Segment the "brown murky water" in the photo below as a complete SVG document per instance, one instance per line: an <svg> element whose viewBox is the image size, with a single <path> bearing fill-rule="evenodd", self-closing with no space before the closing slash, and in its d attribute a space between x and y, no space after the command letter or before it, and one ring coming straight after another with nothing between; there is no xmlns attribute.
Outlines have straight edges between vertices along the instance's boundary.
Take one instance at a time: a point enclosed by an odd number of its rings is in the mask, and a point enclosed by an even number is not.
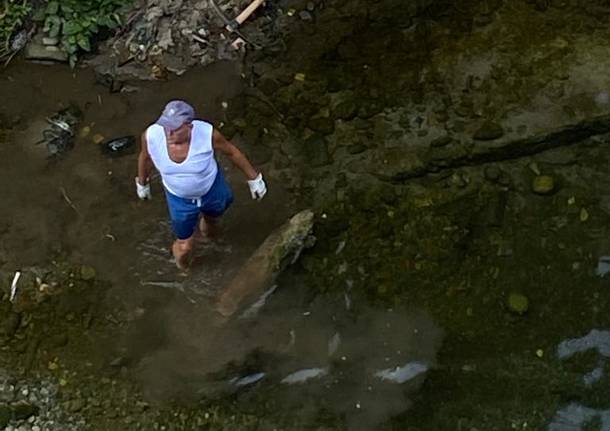
<svg viewBox="0 0 610 431"><path fill-rule="evenodd" d="M206 333L206 327L214 324L209 319L208 299L214 296L228 278L276 226L284 222L291 213L289 197L279 184L268 178L269 194L263 202L251 201L243 176L227 161L221 161L236 197L233 206L224 218L224 236L218 242L199 245L195 267L186 275L176 270L170 255L172 236L167 219L165 200L159 180L153 181L153 201L141 202L136 198L133 180L136 170L136 154L110 159L91 138L98 133L107 138L140 134L158 115L164 104L172 98L185 98L195 105L201 118L220 124L226 115L221 103L238 95L242 84L238 65L230 63L220 63L205 69L193 71L178 79L161 83L139 83L138 92L109 94L107 89L97 84L91 71L17 63L0 77L0 92L6 101L0 108L0 116L16 123L8 145L0 145L0 180L4 190L0 216L3 231L2 246L7 269L46 264L53 257L95 266L100 278L113 282L108 299L122 304L136 316L141 317L130 330L126 342L114 347L125 355L141 358L151 355L156 358L145 360L147 369L171 368L176 364L166 359L181 357L192 344L192 329ZM48 127L45 118L71 103L79 107L84 115L78 128L91 127L90 135L77 138L75 147L58 160L48 160L45 145L37 145L43 128ZM160 343L163 333L171 332L172 343ZM248 147L238 137L235 141L247 151Z"/></svg>
<svg viewBox="0 0 610 431"><path fill-rule="evenodd" d="M12 144L0 147L0 155L3 167L0 177L5 190L2 219L11 224L3 243L12 265L17 267L43 262L55 252L60 251L69 259L91 264L99 268L104 277L121 283L132 274L149 274L153 282L157 271L149 272L152 260L158 266L167 266L162 272L175 273L169 264L170 231L167 225L163 192L159 182L153 183L153 201L140 203L136 198L133 183L136 167L136 155L112 159L105 156L91 138L98 133L107 139L127 135L139 136L146 126L154 121L163 105L172 98L186 98L196 106L201 117L218 125L226 114L220 105L240 92L241 80L238 66L230 63L221 63L204 70L193 71L174 81L139 85L137 92L109 94L106 88L96 84L92 72L85 70L70 71L66 68L16 64L0 78L0 91L5 101L0 110L0 115L17 123L16 132L12 134ZM246 255L277 225L289 214L286 193L271 180L269 198L261 204L250 200L243 177L226 162L224 166L236 196L236 202L226 218L224 244L203 248L204 272L216 270L224 254L233 262ZM60 160L49 163L44 145L34 145L40 138L45 118L72 102L84 112L80 127L91 127L88 137L78 139L74 148ZM240 247L230 247L238 239Z"/></svg>
<svg viewBox="0 0 610 431"><path fill-rule="evenodd" d="M0 78L0 92L6 101L0 108L0 117L14 125L8 144L0 146L0 172L4 201L0 208L1 255L7 269L47 264L53 258L95 266L99 277L113 283L106 300L127 312L121 338L99 343L99 355L108 363L117 357L141 383L151 400L190 399L226 391L228 381L259 376L274 383L297 371L326 373L331 367L339 370L337 374L308 386L305 392L283 385L277 398L298 410L303 400L323 400L336 412L349 414L352 429L368 429L410 405L404 386L383 382L372 370L392 369L417 360L433 366L442 333L427 315L413 310L403 313L362 308L354 311L343 299L336 303L311 303L311 294L298 278L285 277L263 317L238 320L224 325L211 310L209 301L269 233L297 210L298 205L272 176L267 177L270 192L262 202L252 201L240 172L221 160L237 199L224 219L224 236L220 241L199 246L195 268L186 276L176 270L170 255L171 236L161 184L154 180L152 201L140 203L135 194L136 154L110 159L91 138L97 133L107 138L138 134L157 117L162 106L172 98L186 98L196 106L201 117L219 125L228 115L221 103L239 95L243 85L238 65L223 62L205 69L195 70L168 82L139 83L137 92L109 94L106 88L97 84L91 71L15 63ZM45 147L38 144L48 116L73 103L84 112L79 128L90 127L89 135L77 139L75 147L58 160L49 161ZM234 140L248 153L249 145L238 137ZM417 388L424 378L414 379L413 388ZM360 402L368 408L360 412Z"/></svg>

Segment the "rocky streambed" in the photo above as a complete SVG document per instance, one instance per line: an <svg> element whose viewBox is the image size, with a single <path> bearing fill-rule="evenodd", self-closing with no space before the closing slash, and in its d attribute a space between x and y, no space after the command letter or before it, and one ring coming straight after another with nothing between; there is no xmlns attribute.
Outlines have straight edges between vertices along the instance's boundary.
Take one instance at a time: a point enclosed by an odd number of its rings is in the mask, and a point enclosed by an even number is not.
<svg viewBox="0 0 610 431"><path fill-rule="evenodd" d="M91 150L91 136L83 137L65 159L45 170L25 164L38 182L47 171L48 198L26 206L30 214L40 211L44 226L29 237L24 223L6 221L2 228L3 290L0 421L11 429L278 429L423 430L604 429L609 400L603 339L596 337L609 326L607 283L610 152L607 10L603 2L531 1L412 2L285 2L267 5L252 22L251 31L261 31L262 50L249 50L239 73L239 90L204 95L190 90L200 82L190 72L155 87L114 73L112 80L140 91L108 94L99 86L86 96L85 123L103 132L140 127L164 96L192 93L227 135L243 146L277 189L273 223L261 223L271 212L239 202L227 224L227 242L202 248L202 260L230 272L216 256L245 257L284 216L311 204L315 210L315 245L278 279L276 288L258 314L222 332L210 323L205 301L219 276L205 271L186 281L171 275L162 245L168 238L161 201L146 209L152 217L127 229L119 224L135 218L141 208L120 209L130 198L132 159L104 160ZM2 142L6 149L27 126L29 110L12 99L1 111L11 132ZM45 269L27 270L15 303L8 301L15 269L30 267L27 257ZM16 247L22 237L29 248L36 243L55 251L38 260ZM187 13L189 1L157 18L172 22ZM57 234L45 224L60 207L65 225ZM7 69L2 85L17 95L20 78ZM97 201L79 193L75 181L84 181L99 194ZM58 180L82 215L75 217L64 197L53 188ZM107 182L85 175L83 157L92 171L109 172ZM93 79L79 71L78 88L87 89ZM46 99L62 103L66 97L42 89ZM155 275L143 269L152 263L141 250L154 254ZM245 221L258 225L258 238L249 236ZM91 245L98 232L116 237ZM10 201L21 202L15 187L8 192ZM133 265L133 249L144 256ZM206 75L209 81L222 82L222 77ZM566 356L565 345L579 345ZM79 90L69 94L79 105ZM406 380L392 383L378 376Z"/></svg>

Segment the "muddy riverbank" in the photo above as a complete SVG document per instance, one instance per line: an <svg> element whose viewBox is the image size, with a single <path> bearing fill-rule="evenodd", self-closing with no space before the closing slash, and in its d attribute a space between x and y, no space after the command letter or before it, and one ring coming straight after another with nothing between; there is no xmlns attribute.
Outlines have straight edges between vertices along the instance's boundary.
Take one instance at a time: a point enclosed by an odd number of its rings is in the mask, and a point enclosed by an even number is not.
<svg viewBox="0 0 610 431"><path fill-rule="evenodd" d="M429 1L395 14L396 5L384 1L367 3L282 4L292 25L282 33L283 47L248 53L245 65L222 63L161 82L124 82L133 92L110 93L88 69L47 68L15 62L0 76L0 92L6 100L0 111L3 126L0 179L5 187L0 233L3 279L0 417L14 429L209 429L424 430L605 429L610 398L605 369L607 333L590 331L608 329L609 192L608 59L606 12L601 3L472 1L460 5ZM199 249L200 266L185 278L174 271L167 248L171 239L159 183L154 183L152 202L137 202L133 189L134 155L108 159L93 141L97 133L105 138L139 133L169 97L186 97L248 152L270 181L270 195L261 203L250 202L239 173L227 170L238 199L225 221L225 238ZM219 327L209 300L274 227L296 211L310 205L316 210L315 243L281 278L259 313ZM74 102L84 114L78 129L89 128L63 158L49 163L42 147L33 145L46 116ZM8 302L12 277L19 268L26 274L14 303Z"/></svg>

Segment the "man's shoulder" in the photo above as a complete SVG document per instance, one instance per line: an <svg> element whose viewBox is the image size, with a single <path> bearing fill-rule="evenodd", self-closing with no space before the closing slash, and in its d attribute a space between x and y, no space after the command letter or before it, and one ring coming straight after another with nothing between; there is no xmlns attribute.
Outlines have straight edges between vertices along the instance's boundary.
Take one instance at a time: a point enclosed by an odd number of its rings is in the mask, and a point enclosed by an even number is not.
<svg viewBox="0 0 610 431"><path fill-rule="evenodd" d="M156 123L153 123L146 127L144 134L145 133L146 133L153 130L162 130L163 128L163 127Z"/></svg>

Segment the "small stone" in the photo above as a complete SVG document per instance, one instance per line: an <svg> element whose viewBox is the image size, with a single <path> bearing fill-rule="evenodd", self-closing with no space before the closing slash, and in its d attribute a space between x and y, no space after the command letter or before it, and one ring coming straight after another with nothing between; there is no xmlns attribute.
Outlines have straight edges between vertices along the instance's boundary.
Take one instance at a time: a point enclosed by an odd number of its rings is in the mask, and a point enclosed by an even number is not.
<svg viewBox="0 0 610 431"><path fill-rule="evenodd" d="M2 404L1 406L0 404L0 429L4 429L7 426L11 419L12 415L11 409L6 405Z"/></svg>
<svg viewBox="0 0 610 431"><path fill-rule="evenodd" d="M496 166L486 166L484 170L484 177L489 181L495 182L496 181L500 178L502 171Z"/></svg>
<svg viewBox="0 0 610 431"><path fill-rule="evenodd" d="M81 139L86 137L90 134L91 130L92 129L88 126L86 126L82 128L79 133L79 136Z"/></svg>
<svg viewBox="0 0 610 431"><path fill-rule="evenodd" d="M233 120L233 123L237 128L244 129L247 127L247 123L245 119L241 118L235 118L237 119Z"/></svg>
<svg viewBox="0 0 610 431"><path fill-rule="evenodd" d="M504 135L504 131L502 127L498 124L491 121L485 121L481 126L474 134L473 138L477 140L494 140L499 138Z"/></svg>
<svg viewBox="0 0 610 431"><path fill-rule="evenodd" d="M541 172L536 162L530 162L532 163L528 164L528 167L535 175L540 176L541 174Z"/></svg>
<svg viewBox="0 0 610 431"><path fill-rule="evenodd" d="M12 337L18 329L21 322L21 318L20 314L10 311L9 311L3 322L0 325L0 335L4 335L10 337Z"/></svg>
<svg viewBox="0 0 610 431"><path fill-rule="evenodd" d="M310 0L307 4L306 9L311 12L313 12L315 8L315 4L311 1Z"/></svg>
<svg viewBox="0 0 610 431"><path fill-rule="evenodd" d="M25 420L32 416L37 414L39 409L35 406L31 404L27 403L18 403L13 405L12 406L13 418L16 420Z"/></svg>
<svg viewBox="0 0 610 431"><path fill-rule="evenodd" d="M53 50L46 49L50 47L55 48L57 47L46 46L42 44L34 42L30 42L26 47L25 51L25 55L26 59L31 60L53 61L60 62L66 62L68 59L68 55L62 50L57 49Z"/></svg>
<svg viewBox="0 0 610 431"><path fill-rule="evenodd" d="M301 20L306 21L311 21L313 18L312 14L308 11L304 10L304 11L299 12L299 16Z"/></svg>
<svg viewBox="0 0 610 431"><path fill-rule="evenodd" d="M82 265L80 271L81 279L87 281L93 280L96 276L96 270L92 267L88 265Z"/></svg>
<svg viewBox="0 0 610 431"><path fill-rule="evenodd" d="M307 124L309 128L323 135L329 135L333 133L335 128L335 122L332 118L328 117L320 116L317 116L310 118Z"/></svg>
<svg viewBox="0 0 610 431"><path fill-rule="evenodd" d="M333 109L333 116L339 119L345 120L349 120L353 119L356 115L358 111L358 106L353 98L346 98L346 99L337 104Z"/></svg>
<svg viewBox="0 0 610 431"><path fill-rule="evenodd" d="M532 184L532 191L537 194L544 195L552 194L555 189L555 183L553 177L546 175L539 175L534 178Z"/></svg>
<svg viewBox="0 0 610 431"><path fill-rule="evenodd" d="M589 218L589 214L586 208L581 208L579 217L581 222L584 222L588 220Z"/></svg>
<svg viewBox="0 0 610 431"><path fill-rule="evenodd" d="M64 407L70 412L75 413L81 411L84 406L84 401L81 399L75 399L64 403Z"/></svg>
<svg viewBox="0 0 610 431"><path fill-rule="evenodd" d="M446 135L437 138L432 141L430 145L434 148L437 148L446 146L452 142L452 138L450 136Z"/></svg>
<svg viewBox="0 0 610 431"><path fill-rule="evenodd" d="M100 144L105 140L104 136L98 133L98 134L93 135L92 140L94 144Z"/></svg>
<svg viewBox="0 0 610 431"><path fill-rule="evenodd" d="M319 135L313 135L304 142L304 151L310 165L314 167L319 167L327 165L332 162L328 150L328 144L325 138Z"/></svg>
<svg viewBox="0 0 610 431"><path fill-rule="evenodd" d="M544 354L544 351L541 349L537 349L536 352L536 356L539 358L543 358Z"/></svg>
<svg viewBox="0 0 610 431"><path fill-rule="evenodd" d="M360 143L356 143L356 144L349 145L346 149L347 149L348 153L354 155L359 154L365 151L366 151L366 146Z"/></svg>
<svg viewBox="0 0 610 431"><path fill-rule="evenodd" d="M450 178L449 180L450 184L459 188L463 188L467 186L468 185L468 181L461 175L457 173L454 173Z"/></svg>
<svg viewBox="0 0 610 431"><path fill-rule="evenodd" d="M507 303L508 309L512 312L516 314L521 315L525 314L528 310L529 306L529 301L527 297L522 294L518 293L512 293L508 295Z"/></svg>
<svg viewBox="0 0 610 431"><path fill-rule="evenodd" d="M303 73L296 73L294 76L294 80L302 82L305 81L306 77L307 76Z"/></svg>
<svg viewBox="0 0 610 431"><path fill-rule="evenodd" d="M43 45L48 46L53 46L57 45L59 41L58 38L54 37L43 37L42 40Z"/></svg>

